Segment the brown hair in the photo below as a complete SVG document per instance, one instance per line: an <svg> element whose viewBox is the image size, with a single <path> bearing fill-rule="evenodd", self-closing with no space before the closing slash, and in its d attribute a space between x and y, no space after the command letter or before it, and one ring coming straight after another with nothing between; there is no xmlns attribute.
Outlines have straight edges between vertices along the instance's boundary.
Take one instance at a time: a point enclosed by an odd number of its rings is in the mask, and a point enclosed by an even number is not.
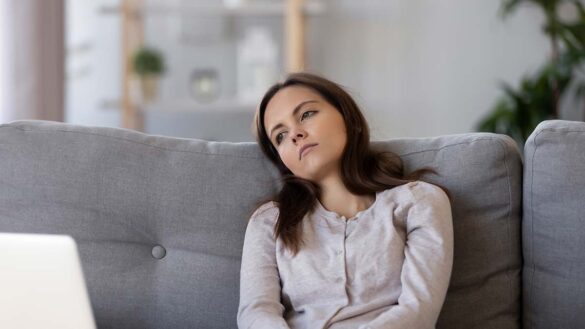
<svg viewBox="0 0 585 329"><path fill-rule="evenodd" d="M370 145L369 127L357 104L345 90L337 84L322 77L304 72L290 74L282 81L270 87L263 97L256 113L256 138L261 149L271 162L275 164L282 176L283 188L269 200L276 201L279 208L279 213L275 229L275 238L281 238L285 246L295 255L300 249L303 240L300 235L303 216L314 208L320 195L320 189L315 183L295 176L284 164L266 132L264 117L267 105L277 92L287 87L296 85L309 88L321 95L326 101L340 112L344 120L347 136L347 143L344 149L341 161L341 170L342 180L345 186L350 192L360 195L370 194L407 183L416 180L424 173L433 170L427 169L421 169L407 175L403 174L402 162L399 156L391 152L378 152L373 150Z"/></svg>

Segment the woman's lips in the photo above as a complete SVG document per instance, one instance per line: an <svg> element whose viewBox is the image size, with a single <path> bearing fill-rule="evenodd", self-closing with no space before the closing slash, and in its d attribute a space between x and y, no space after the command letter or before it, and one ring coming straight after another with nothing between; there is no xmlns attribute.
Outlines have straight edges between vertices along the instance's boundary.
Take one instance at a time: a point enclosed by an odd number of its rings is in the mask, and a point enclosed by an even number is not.
<svg viewBox="0 0 585 329"><path fill-rule="evenodd" d="M316 144L310 144L302 148L299 154L299 160L308 152L314 147L318 145L318 144L314 143Z"/></svg>

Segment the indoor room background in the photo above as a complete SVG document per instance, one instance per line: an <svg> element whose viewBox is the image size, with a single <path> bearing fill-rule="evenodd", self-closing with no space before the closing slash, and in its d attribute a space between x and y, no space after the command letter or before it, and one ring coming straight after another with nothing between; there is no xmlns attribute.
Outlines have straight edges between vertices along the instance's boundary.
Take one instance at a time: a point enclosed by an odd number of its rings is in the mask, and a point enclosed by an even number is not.
<svg viewBox="0 0 585 329"><path fill-rule="evenodd" d="M287 9L290 4L284 0L153 0L135 1L111 0L80 0L14 1L2 0L0 52L1 57L0 118L2 123L20 119L58 120L75 124L131 128L153 134L226 141L252 141L251 124L263 88L285 76L291 51ZM418 137L470 132L478 129L478 123L492 111L502 92L502 83L517 86L523 77L533 74L550 55L550 41L542 31L543 13L533 6L521 6L504 18L501 13L502 1L486 0L469 1L395 0L306 0L302 6L302 22L296 28L302 33L301 46L303 69L320 74L343 85L358 102L371 126L372 139L379 140L400 137ZM152 51L162 67L149 95L134 66L140 49ZM575 99L562 100L561 118L583 121L583 111L576 111ZM130 105L141 124L128 124L123 109ZM574 10L568 7L561 15L574 16ZM131 30L137 23L139 32ZM125 72L125 64L133 72Z"/></svg>

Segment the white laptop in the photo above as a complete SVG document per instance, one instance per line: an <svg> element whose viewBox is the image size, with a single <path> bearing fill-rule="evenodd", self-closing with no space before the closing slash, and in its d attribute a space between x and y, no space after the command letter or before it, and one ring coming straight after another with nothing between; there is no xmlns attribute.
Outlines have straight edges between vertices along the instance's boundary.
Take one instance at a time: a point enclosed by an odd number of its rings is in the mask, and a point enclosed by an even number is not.
<svg viewBox="0 0 585 329"><path fill-rule="evenodd" d="M75 242L71 237L60 235L43 235L0 233L0 328L5 329L17 328L22 329L42 328L47 329L92 329L96 328Z"/></svg>

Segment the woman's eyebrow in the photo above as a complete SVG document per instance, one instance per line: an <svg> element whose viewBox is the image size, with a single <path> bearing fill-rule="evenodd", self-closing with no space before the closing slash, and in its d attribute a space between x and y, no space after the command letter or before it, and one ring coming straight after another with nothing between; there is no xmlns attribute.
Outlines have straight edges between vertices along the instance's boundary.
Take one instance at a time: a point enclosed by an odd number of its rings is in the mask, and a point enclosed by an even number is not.
<svg viewBox="0 0 585 329"><path fill-rule="evenodd" d="M308 100L302 102L295 107L291 115L294 117L297 113L302 107L303 106L308 103L315 103L319 101L315 100ZM271 137L274 131L275 130L283 126L283 124L281 123L279 123L271 129L269 135L267 136Z"/></svg>

